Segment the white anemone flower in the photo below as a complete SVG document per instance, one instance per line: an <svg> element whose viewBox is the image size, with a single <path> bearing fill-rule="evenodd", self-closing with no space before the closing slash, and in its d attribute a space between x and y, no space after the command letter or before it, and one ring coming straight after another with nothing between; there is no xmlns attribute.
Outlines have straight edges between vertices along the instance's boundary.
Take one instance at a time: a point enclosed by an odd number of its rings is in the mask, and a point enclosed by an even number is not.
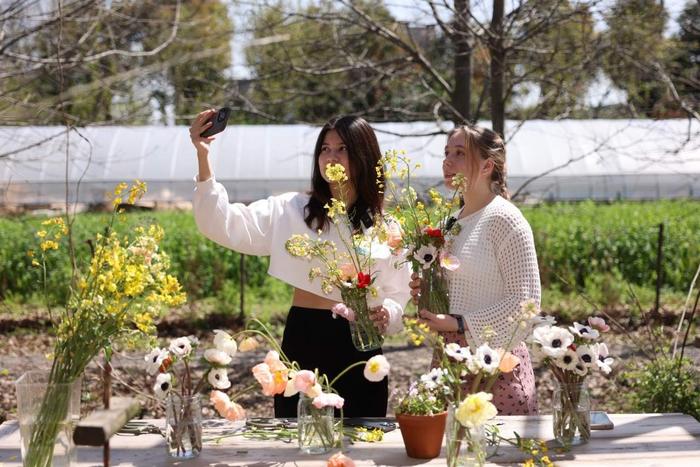
<svg viewBox="0 0 700 467"><path fill-rule="evenodd" d="M434 246L430 245L423 245L414 253L413 257L421 264L423 269L428 269L431 265L437 258L438 252Z"/></svg>
<svg viewBox="0 0 700 467"><path fill-rule="evenodd" d="M164 349L157 348L152 350L149 354L144 357L144 359L148 364L147 371L149 375L154 375L159 372L161 365L169 356L168 350Z"/></svg>
<svg viewBox="0 0 700 467"><path fill-rule="evenodd" d="M469 347L462 347L456 343L450 343L445 346L445 353L450 357L456 361L461 362L471 357L471 353Z"/></svg>
<svg viewBox="0 0 700 467"><path fill-rule="evenodd" d="M597 346L581 345L576 346L576 352L582 364L583 364L588 368L597 368Z"/></svg>
<svg viewBox="0 0 700 467"><path fill-rule="evenodd" d="M575 371L576 366L579 362L579 358L575 350L567 349L561 357L554 359L554 362L556 366L564 370L571 371Z"/></svg>
<svg viewBox="0 0 700 467"><path fill-rule="evenodd" d="M171 388L172 382L172 375L169 373L160 373L157 377L153 389L156 396L161 399L165 398L169 392Z"/></svg>
<svg viewBox="0 0 700 467"><path fill-rule="evenodd" d="M539 315L535 315L531 320L532 327L550 326L550 327L555 325L556 321L555 317L548 315L543 316Z"/></svg>
<svg viewBox="0 0 700 467"><path fill-rule="evenodd" d="M213 342L214 346L219 350L224 352L230 356L234 356L237 351L237 344L235 340L226 332L221 330L214 330L215 336Z"/></svg>
<svg viewBox="0 0 700 467"><path fill-rule="evenodd" d="M580 361L576 366L574 370L575 373L580 376L586 376L588 372L588 368L582 363Z"/></svg>
<svg viewBox="0 0 700 467"><path fill-rule="evenodd" d="M214 365L223 366L228 365L232 360L229 354L226 352L217 348L213 348L211 349L207 349L204 353L204 357L206 361Z"/></svg>
<svg viewBox="0 0 700 467"><path fill-rule="evenodd" d="M429 373L423 374L420 378L421 382L425 388L432 391L442 384L446 371L441 368L433 368Z"/></svg>
<svg viewBox="0 0 700 467"><path fill-rule="evenodd" d="M571 332L585 339L590 340L596 340L599 336L599 331L587 325L583 325L577 322L574 322L574 326L568 328Z"/></svg>
<svg viewBox="0 0 700 467"><path fill-rule="evenodd" d="M227 370L224 368L215 368L210 371L208 375L208 381L214 389L228 389L231 385L231 384L228 378Z"/></svg>
<svg viewBox="0 0 700 467"><path fill-rule="evenodd" d="M170 352L179 357L188 357L192 350L192 345L190 339L187 337L181 337L175 339L171 341L169 348Z"/></svg>
<svg viewBox="0 0 700 467"><path fill-rule="evenodd" d="M614 361L613 357L609 357L608 349L606 343L598 343L596 347L596 351L597 355L596 364L598 368L606 374L610 373L612 368L611 367Z"/></svg>
<svg viewBox="0 0 700 467"><path fill-rule="evenodd" d="M480 369L490 374L492 374L497 371L500 364L500 354L494 349L490 348L488 344L485 343L477 348L475 355L475 360Z"/></svg>
<svg viewBox="0 0 700 467"><path fill-rule="evenodd" d="M565 353L567 348L573 343L574 337L570 332L565 329L555 326L543 326L533 329L532 340L542 346L542 350L546 356L554 358L560 357Z"/></svg>

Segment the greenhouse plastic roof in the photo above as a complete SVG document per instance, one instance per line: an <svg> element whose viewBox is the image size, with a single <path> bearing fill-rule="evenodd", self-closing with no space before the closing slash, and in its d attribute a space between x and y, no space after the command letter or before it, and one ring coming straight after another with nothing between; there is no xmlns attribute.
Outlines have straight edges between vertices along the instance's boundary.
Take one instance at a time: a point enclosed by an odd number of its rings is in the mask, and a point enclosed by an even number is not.
<svg viewBox="0 0 700 467"><path fill-rule="evenodd" d="M525 191L535 199L613 199L618 198L651 199L662 197L697 197L700 192L700 124L684 120L572 120L552 121L534 120L523 123L508 121L506 134L513 135L507 145L508 182L512 192L533 176ZM79 202L99 203L117 182L139 179L149 182L149 198L153 201L180 201L190 199L197 165L187 126L110 127L84 127L70 134L68 141L70 151L69 180L76 183L82 176ZM216 178L227 186L232 201L249 201L274 193L307 189L311 173L312 153L319 128L305 125L230 125L212 145L212 165ZM65 200L66 136L64 127L0 127L0 201L10 204L39 204ZM423 164L416 173L419 183L438 186L442 179L441 166L445 137L435 122L374 124L382 149L405 149L413 161ZM442 131L452 128L447 122Z"/></svg>

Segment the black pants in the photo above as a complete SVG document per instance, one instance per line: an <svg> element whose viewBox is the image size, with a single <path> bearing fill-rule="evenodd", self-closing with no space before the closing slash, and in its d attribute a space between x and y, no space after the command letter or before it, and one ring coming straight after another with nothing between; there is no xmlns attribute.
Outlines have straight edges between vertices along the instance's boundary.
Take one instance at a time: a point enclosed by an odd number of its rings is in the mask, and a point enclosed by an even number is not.
<svg viewBox="0 0 700 467"><path fill-rule="evenodd" d="M365 352L357 351L352 343L348 322L341 317L334 319L330 311L292 306L288 315L282 343L282 349L288 358L299 363L301 369L313 370L318 368L320 374L326 374L330 382L343 370L352 363L365 360L382 353L381 349ZM332 387L344 398L343 416L348 417L386 417L388 394L388 382L386 378L379 382L370 382L363 375L364 365L358 365L340 378ZM288 397L276 394L274 402L275 417L296 417L298 396ZM336 417L341 413L336 410Z"/></svg>

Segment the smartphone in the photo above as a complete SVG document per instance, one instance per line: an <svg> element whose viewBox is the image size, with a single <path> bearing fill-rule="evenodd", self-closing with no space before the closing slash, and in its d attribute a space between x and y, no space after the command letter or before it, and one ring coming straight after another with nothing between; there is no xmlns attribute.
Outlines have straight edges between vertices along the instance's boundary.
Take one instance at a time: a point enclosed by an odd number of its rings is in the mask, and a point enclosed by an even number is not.
<svg viewBox="0 0 700 467"><path fill-rule="evenodd" d="M206 122L212 122L212 125L199 135L202 137L208 137L212 136L221 132L226 128L227 122L230 115L231 109L227 107L223 107L211 116Z"/></svg>
<svg viewBox="0 0 700 467"><path fill-rule="evenodd" d="M613 423L608 416L606 412L600 411L591 411L590 414L591 430L611 430L615 427Z"/></svg>

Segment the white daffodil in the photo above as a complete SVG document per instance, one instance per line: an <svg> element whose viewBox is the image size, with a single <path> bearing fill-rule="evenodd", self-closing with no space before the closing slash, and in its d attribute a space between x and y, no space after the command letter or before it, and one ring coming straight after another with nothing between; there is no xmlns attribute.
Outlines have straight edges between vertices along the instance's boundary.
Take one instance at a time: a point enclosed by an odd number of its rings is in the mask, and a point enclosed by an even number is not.
<svg viewBox="0 0 700 467"><path fill-rule="evenodd" d="M437 258L438 251L434 246L430 245L423 245L414 253L413 257L421 264L423 269L428 269L431 265Z"/></svg>
<svg viewBox="0 0 700 467"><path fill-rule="evenodd" d="M157 348L152 350L149 354L144 357L144 360L148 363L147 370L148 374L153 375L159 372L159 370L162 364L169 356L168 350L164 349Z"/></svg>
<svg viewBox="0 0 700 467"><path fill-rule="evenodd" d="M556 358L560 357L565 353L567 348L573 343L574 337L570 332L565 329L555 326L543 326L533 329L532 340L542 346L542 350L546 356Z"/></svg>
<svg viewBox="0 0 700 467"><path fill-rule="evenodd" d="M599 331L591 327L592 326L582 325L578 322L574 322L574 326L569 328L570 331L576 335L588 340L596 340L599 336Z"/></svg>
<svg viewBox="0 0 700 467"><path fill-rule="evenodd" d="M576 352L580 361L588 368L597 368L597 360L598 360L596 351L598 346L581 345L576 346Z"/></svg>
<svg viewBox="0 0 700 467"><path fill-rule="evenodd" d="M376 382L380 381L386 377L390 370L390 365L386 358L382 355L376 355L368 360L365 365L365 368L363 372L365 378L372 382Z"/></svg>
<svg viewBox="0 0 700 467"><path fill-rule="evenodd" d="M471 357L471 353L469 347L462 347L456 343L450 343L445 346L445 352L448 356L457 361L461 362Z"/></svg>
<svg viewBox="0 0 700 467"><path fill-rule="evenodd" d="M475 355L475 360L478 366L484 371L490 374L492 374L497 371L500 364L500 356L498 352L488 346L489 345L485 343L477 348Z"/></svg>
<svg viewBox="0 0 700 467"><path fill-rule="evenodd" d="M613 357L609 357L608 349L606 343L598 343L596 347L597 358L596 361L597 367L606 374L610 373L612 368L611 367L614 361Z"/></svg>
<svg viewBox="0 0 700 467"><path fill-rule="evenodd" d="M208 381L214 389L228 389L231 385L231 384L228 378L227 370L224 368L215 368L210 371L208 375Z"/></svg>
<svg viewBox="0 0 700 467"><path fill-rule="evenodd" d="M567 348L561 357L554 359L554 362L556 366L564 370L571 371L575 371L576 366L579 362L578 354L574 350Z"/></svg>
<svg viewBox="0 0 700 467"><path fill-rule="evenodd" d="M447 371L440 368L433 368L431 371L425 374L421 375L420 380L425 388L432 391L442 384L444 376Z"/></svg>
<svg viewBox="0 0 700 467"><path fill-rule="evenodd" d="M179 357L188 357L192 350L192 345L190 339L187 337L181 337L171 341L169 348L170 352Z"/></svg>
<svg viewBox="0 0 700 467"><path fill-rule="evenodd" d="M234 356L237 351L237 343L229 334L224 331L220 330L214 330L215 335L213 343L215 347L219 350L224 352L230 356Z"/></svg>
<svg viewBox="0 0 700 467"><path fill-rule="evenodd" d="M206 361L214 365L223 366L228 365L232 360L228 353L224 351L217 348L216 349L212 348L213 349L207 349L204 353L204 357Z"/></svg>
<svg viewBox="0 0 700 467"><path fill-rule="evenodd" d="M160 373L157 377L153 389L156 396L161 399L165 398L169 392L171 388L172 376L170 373Z"/></svg>

